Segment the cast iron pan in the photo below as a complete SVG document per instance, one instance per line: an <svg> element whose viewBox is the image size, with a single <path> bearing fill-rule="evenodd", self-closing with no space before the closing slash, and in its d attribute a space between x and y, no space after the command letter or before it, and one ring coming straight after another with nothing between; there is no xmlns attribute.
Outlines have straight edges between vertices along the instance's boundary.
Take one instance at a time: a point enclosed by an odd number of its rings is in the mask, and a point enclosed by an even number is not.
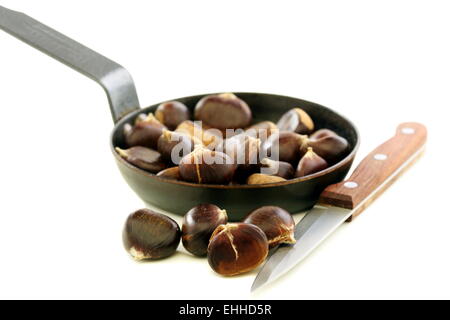
<svg viewBox="0 0 450 320"><path fill-rule="evenodd" d="M276 122L283 113L294 107L299 107L305 110L314 120L317 129L329 128L347 139L350 145L350 151L347 157L333 166L321 172L303 178L299 178L273 184L259 185L204 185L164 179L144 171L124 161L115 151L114 146L125 148L123 128L126 123L132 123L139 113L154 112L159 103L146 108L140 109L134 83L128 71L121 66L22 13L12 11L0 6L0 28L23 41L98 82L106 90L115 126L111 136L110 145L117 164L125 180L147 205L158 209L182 215L199 203L212 203L226 209L231 220L239 220L255 208L265 205L275 205L280 206L293 213L307 209L315 204L321 191L327 186L343 180L352 165L359 143L359 136L356 128L350 121L332 110L318 104L296 98L271 94L239 92L235 94L248 103L252 110L255 122L262 120L271 120ZM196 102L206 94L172 99L180 101L187 105L192 112Z"/></svg>

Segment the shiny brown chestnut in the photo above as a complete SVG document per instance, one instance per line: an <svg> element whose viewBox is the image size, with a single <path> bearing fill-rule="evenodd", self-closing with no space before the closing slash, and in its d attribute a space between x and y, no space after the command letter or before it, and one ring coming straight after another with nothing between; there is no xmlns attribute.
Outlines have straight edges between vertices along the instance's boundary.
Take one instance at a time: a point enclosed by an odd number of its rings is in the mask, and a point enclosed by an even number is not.
<svg viewBox="0 0 450 320"><path fill-rule="evenodd" d="M224 153L217 151L213 151L197 144L194 151L182 158L179 165L180 173L181 178L185 181L206 184L228 184L232 180L236 167L232 159Z"/></svg>
<svg viewBox="0 0 450 320"><path fill-rule="evenodd" d="M276 176L257 173L250 175L247 180L247 184L251 185L262 184L276 183L280 182L287 181L287 180L281 177Z"/></svg>
<svg viewBox="0 0 450 320"><path fill-rule="evenodd" d="M302 135L292 132L278 132L280 133L273 134L267 139L263 145L263 152L272 159L276 159L276 152L278 146L278 160L281 161L288 162L292 164L297 164L300 159L306 151L308 141L307 136Z"/></svg>
<svg viewBox="0 0 450 320"><path fill-rule="evenodd" d="M328 167L328 163L321 157L315 153L311 147L308 147L306 154L302 158L299 163L296 170L295 177L303 177L323 170Z"/></svg>
<svg viewBox="0 0 450 320"><path fill-rule="evenodd" d="M157 119L171 130L175 130L178 125L184 121L189 120L190 116L189 109L183 103L176 101L171 101L160 104L155 111L155 116Z"/></svg>
<svg viewBox="0 0 450 320"><path fill-rule="evenodd" d="M215 205L211 204L200 204L187 212L183 219L182 230L182 243L187 251L197 256L206 256L208 245L212 234L217 227L228 222L228 217L226 211L221 209Z"/></svg>
<svg viewBox="0 0 450 320"><path fill-rule="evenodd" d="M206 129L202 126L192 121L188 120L183 122L176 128L175 132L178 132L186 134L192 137L196 141L201 141L205 147L207 147L212 150L222 143L222 134L219 130Z"/></svg>
<svg viewBox="0 0 450 320"><path fill-rule="evenodd" d="M177 180L181 180L180 171L178 166L174 167L173 167L165 169L157 173L157 176L169 179Z"/></svg>
<svg viewBox="0 0 450 320"><path fill-rule="evenodd" d="M164 130L162 134L158 139L157 148L161 154L163 159L167 162L173 164L178 165L182 157L183 157L193 151L195 144L201 144L201 142L196 140L188 135L183 133L166 130Z"/></svg>
<svg viewBox="0 0 450 320"><path fill-rule="evenodd" d="M128 149L121 149L117 147L115 149L120 156L128 162L144 170L148 171L152 173L157 173L167 167L163 160L160 153L154 150L144 147L139 146L135 146Z"/></svg>
<svg viewBox="0 0 450 320"><path fill-rule="evenodd" d="M275 247L282 243L291 244L295 244L296 242L294 235L295 222L291 214L282 208L274 206L264 206L253 211L245 218L243 222L258 226L265 234L268 240L269 248Z"/></svg>
<svg viewBox="0 0 450 320"><path fill-rule="evenodd" d="M262 143L263 142L266 141L273 133L277 133L279 130L275 123L274 123L270 121L263 121L255 124L249 127L245 130L245 134L252 136L252 137L260 139Z"/></svg>
<svg viewBox="0 0 450 320"><path fill-rule="evenodd" d="M256 138L243 134L239 134L225 140L223 144L223 151L233 159L234 163L241 167L246 167L255 166L259 164L259 157L261 142L258 138Z"/></svg>
<svg viewBox="0 0 450 320"><path fill-rule="evenodd" d="M261 173L269 175L276 176L286 179L289 179L293 177L295 172L294 168L290 163L282 161L277 161L267 158L263 158L260 163L261 168L260 166Z"/></svg>
<svg viewBox="0 0 450 320"><path fill-rule="evenodd" d="M294 108L283 114L279 121L278 120L277 126L280 131L286 131L293 132L301 134L307 134L311 133L314 129L314 123L310 116L303 110L299 108Z"/></svg>
<svg viewBox="0 0 450 320"><path fill-rule="evenodd" d="M148 209L140 209L129 216L125 224L123 232L123 242L125 248L133 258L137 260L152 259L160 259L165 258L173 254L176 250L179 244L181 236L181 232L177 223L172 219L167 216L160 214Z"/></svg>
<svg viewBox="0 0 450 320"><path fill-rule="evenodd" d="M212 236L207 250L208 260L209 264L214 271L221 275L230 276L241 274L253 270L263 263L268 254L268 242L265 233L258 227L252 224L240 223L232 223L225 225L221 225L217 227Z"/></svg>
<svg viewBox="0 0 450 320"><path fill-rule="evenodd" d="M308 138L307 145L313 148L315 153L316 153L330 163L335 163L341 160L345 155L348 150L349 146L348 141L334 132L328 129L322 129L317 131Z"/></svg>
<svg viewBox="0 0 450 320"><path fill-rule="evenodd" d="M148 147L153 149L157 149L157 142L164 129L168 129L161 123L150 113L145 120L138 121L132 128L126 127L124 129L125 138L126 142L129 147L138 146Z"/></svg>
<svg viewBox="0 0 450 320"><path fill-rule="evenodd" d="M246 128L250 123L252 119L252 114L250 109L246 102L240 99L232 93L221 93L223 94L205 96L196 104L194 115L196 120L200 120L209 126L223 131L227 129L231 129Z"/></svg>

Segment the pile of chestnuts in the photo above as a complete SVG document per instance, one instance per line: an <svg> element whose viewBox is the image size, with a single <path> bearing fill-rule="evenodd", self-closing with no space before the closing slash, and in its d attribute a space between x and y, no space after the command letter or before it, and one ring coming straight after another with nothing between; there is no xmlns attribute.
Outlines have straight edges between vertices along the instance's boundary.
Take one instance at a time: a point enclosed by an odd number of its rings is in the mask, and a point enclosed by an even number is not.
<svg viewBox="0 0 450 320"><path fill-rule="evenodd" d="M273 206L264 206L253 211L240 223L229 223L226 211L213 204L200 204L190 210L185 214L181 229L175 221L167 216L148 209L141 209L131 214L126 221L123 233L123 240L125 248L132 257L137 260L153 260L165 258L174 254L179 246L180 240L187 251L195 256L206 257L211 268L220 275L229 276L237 275L253 270L262 264L267 257L270 249L282 244L295 244L294 231L295 223L290 213L281 208Z"/></svg>
<svg viewBox="0 0 450 320"><path fill-rule="evenodd" d="M199 100L194 109L194 121L191 120L189 109L182 103L177 101L166 102L158 106L154 114L140 114L133 124L128 123L124 127L126 149L116 148L117 153L124 159L133 165L163 178L202 184L219 184L223 185L276 183L317 173L340 161L347 155L349 147L347 140L328 128L316 130L313 119L303 109L294 107L283 115L276 124L270 121L252 123L252 112L247 103L232 93L224 93L215 95L208 95ZM233 234L229 229L228 234Z"/></svg>

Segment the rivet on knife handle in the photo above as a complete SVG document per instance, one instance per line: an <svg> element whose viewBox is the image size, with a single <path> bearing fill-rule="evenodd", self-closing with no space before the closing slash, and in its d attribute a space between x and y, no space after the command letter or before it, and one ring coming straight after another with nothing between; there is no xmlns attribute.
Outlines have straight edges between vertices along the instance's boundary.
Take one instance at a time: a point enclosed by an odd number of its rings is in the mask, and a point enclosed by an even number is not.
<svg viewBox="0 0 450 320"><path fill-rule="evenodd" d="M332 205L350 209L355 209L353 214L349 220L355 217L359 214L401 174L423 151L427 136L427 131L425 126L421 124L412 122L410 123L403 123L398 126L395 136L378 147L367 156L363 160L346 181L327 187L322 193L320 197L319 203Z"/></svg>

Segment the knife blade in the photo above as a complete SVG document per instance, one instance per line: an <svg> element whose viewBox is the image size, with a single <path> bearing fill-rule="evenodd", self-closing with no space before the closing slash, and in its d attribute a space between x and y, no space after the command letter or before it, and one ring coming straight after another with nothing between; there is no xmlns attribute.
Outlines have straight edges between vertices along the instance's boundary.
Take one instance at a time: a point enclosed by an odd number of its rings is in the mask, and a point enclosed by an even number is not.
<svg viewBox="0 0 450 320"><path fill-rule="evenodd" d="M318 202L303 218L296 226L295 231L296 244L292 246L281 246L276 249L266 262L256 277L251 289L252 292L271 282L275 281L294 267L305 258L345 221L349 222L358 215L410 166L415 162L424 151L427 134L426 127L418 123L402 123L397 128L396 135L378 147L365 157L349 178L343 182L329 186L321 194Z"/></svg>

